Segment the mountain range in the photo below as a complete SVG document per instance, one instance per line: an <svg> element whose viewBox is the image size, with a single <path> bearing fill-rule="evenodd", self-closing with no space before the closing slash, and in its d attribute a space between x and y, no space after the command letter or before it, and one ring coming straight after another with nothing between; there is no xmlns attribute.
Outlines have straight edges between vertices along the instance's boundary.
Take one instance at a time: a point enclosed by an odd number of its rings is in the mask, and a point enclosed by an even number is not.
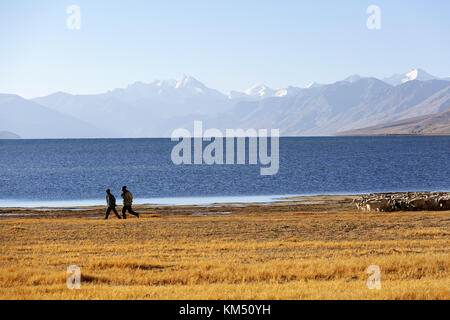
<svg viewBox="0 0 450 320"><path fill-rule="evenodd" d="M353 75L332 84L312 83L304 88L290 86L282 89L274 89L262 84L254 86L242 92L232 91L227 95L208 87L191 76L184 76L176 80L159 80L149 83L136 82L125 88L115 89L102 94L78 95L61 92L29 100L10 94L0 94L0 131L7 131L26 138L143 137L168 137L175 128L192 129L194 120L203 120L205 128L210 127L221 129L230 128L279 128L283 136L326 135L378 125L400 120L440 113L450 107L450 78L440 79L431 75L420 69L415 69L408 72L382 79Z"/></svg>

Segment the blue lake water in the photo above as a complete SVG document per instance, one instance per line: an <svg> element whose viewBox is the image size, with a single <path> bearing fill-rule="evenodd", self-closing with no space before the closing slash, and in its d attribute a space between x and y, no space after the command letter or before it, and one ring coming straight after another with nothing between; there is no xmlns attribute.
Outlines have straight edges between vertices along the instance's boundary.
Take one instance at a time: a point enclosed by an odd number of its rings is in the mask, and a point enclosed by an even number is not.
<svg viewBox="0 0 450 320"><path fill-rule="evenodd" d="M0 206L48 205L63 206L103 204L105 188L110 188L120 203L120 187L126 184L133 193L137 203L200 204L209 202L260 201L275 199L273 195L335 194L397 191L450 191L450 136L406 137L390 137L318 137L280 138L280 165L278 174L271 176L260 176L260 165L174 165L171 160L171 150L177 143L167 139L111 139L35 140L0 140Z"/></svg>

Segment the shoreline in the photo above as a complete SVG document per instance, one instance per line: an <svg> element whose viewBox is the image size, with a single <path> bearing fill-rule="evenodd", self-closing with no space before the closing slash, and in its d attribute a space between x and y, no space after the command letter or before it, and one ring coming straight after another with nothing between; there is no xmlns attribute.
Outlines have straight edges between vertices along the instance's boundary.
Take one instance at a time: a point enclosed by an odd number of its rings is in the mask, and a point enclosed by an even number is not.
<svg viewBox="0 0 450 320"><path fill-rule="evenodd" d="M450 192L450 190L400 190L396 191L350 192L296 194L274 195L255 195L233 196L192 196L170 197L138 198L134 199L134 206L140 206L142 205L155 207L168 206L178 207L179 206L208 206L234 204L240 204L244 205L251 204L266 204L281 202L291 202L304 201L301 199L312 197L360 196L366 196L372 194L386 194L416 192L421 192L425 193L432 192ZM56 209L65 210L81 208L101 207L105 207L105 199L100 199L61 200L27 200L5 199L0 199L0 209ZM121 206L119 198L117 207Z"/></svg>
<svg viewBox="0 0 450 320"><path fill-rule="evenodd" d="M136 203L132 206L142 217L185 216L210 216L233 215L266 214L275 212L289 214L294 212L303 213L364 213L358 205L357 200L374 194L363 193L361 194L319 195L285 196L267 196L251 199L254 201L231 201L246 198L240 197L221 198L230 201L218 202L191 203L165 204ZM97 204L93 205L64 206L50 207L46 206L10 207L0 207L0 220L8 219L47 218L87 218L98 219L104 217L106 210L106 204ZM116 208L120 215L123 206L119 203ZM379 193L385 195L391 195L400 193ZM424 208L414 211L431 211Z"/></svg>
<svg viewBox="0 0 450 320"><path fill-rule="evenodd" d="M140 213L141 218L154 217L189 216L195 216L254 215L271 213L275 212L280 214L284 213L288 214L294 212L314 212L321 213L351 211L357 210L352 200L360 196L358 195L318 195L316 196L297 196L289 198L280 199L270 202L261 202L245 203L239 202L217 203L202 205L160 205L138 204L133 205L134 210ZM0 220L11 219L15 219L78 218L84 218L99 219L104 217L106 209L106 205L97 205L95 206L77 206L61 208L43 207L4 207L0 208ZM118 204L117 209L120 213L122 205ZM112 214L109 219L116 219Z"/></svg>
<svg viewBox="0 0 450 320"><path fill-rule="evenodd" d="M199 196L191 197L166 197L144 198L137 198L133 200L134 205L161 206L193 206L197 205L202 206L209 205L239 203L245 204L258 203L269 203L282 201L286 201L292 197L299 197L302 195L251 195L247 196L209 196L203 197ZM105 205L105 200L103 199L66 200L16 200L0 200L0 208L54 208L59 209L93 207L100 207ZM120 199L117 199L118 206L121 206Z"/></svg>

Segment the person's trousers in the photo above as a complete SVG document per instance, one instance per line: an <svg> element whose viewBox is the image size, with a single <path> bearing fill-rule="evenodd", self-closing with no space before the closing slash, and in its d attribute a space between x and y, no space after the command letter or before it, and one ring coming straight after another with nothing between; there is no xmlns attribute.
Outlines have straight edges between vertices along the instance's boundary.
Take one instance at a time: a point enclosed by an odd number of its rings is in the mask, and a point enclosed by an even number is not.
<svg viewBox="0 0 450 320"><path fill-rule="evenodd" d="M105 219L108 219L109 216L111 211L113 211L118 219L122 219L121 218L117 211L115 207L108 207L106 211Z"/></svg>
<svg viewBox="0 0 450 320"><path fill-rule="evenodd" d="M124 219L126 219L126 213L127 211L131 214L137 217L139 217L138 213L134 212L132 209L131 205L127 205L129 206L123 206L122 211L123 220Z"/></svg>

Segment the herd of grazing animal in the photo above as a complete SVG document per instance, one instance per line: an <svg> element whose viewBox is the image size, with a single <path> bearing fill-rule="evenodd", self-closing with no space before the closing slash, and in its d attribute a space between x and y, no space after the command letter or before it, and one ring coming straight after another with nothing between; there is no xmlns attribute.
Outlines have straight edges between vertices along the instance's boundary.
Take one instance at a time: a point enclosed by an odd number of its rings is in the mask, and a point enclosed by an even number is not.
<svg viewBox="0 0 450 320"><path fill-rule="evenodd" d="M406 192L404 193L385 193L364 195L359 198L353 200L356 206L359 210L368 211L388 212L397 211L427 211L446 210L450 210L450 193L440 192Z"/></svg>

